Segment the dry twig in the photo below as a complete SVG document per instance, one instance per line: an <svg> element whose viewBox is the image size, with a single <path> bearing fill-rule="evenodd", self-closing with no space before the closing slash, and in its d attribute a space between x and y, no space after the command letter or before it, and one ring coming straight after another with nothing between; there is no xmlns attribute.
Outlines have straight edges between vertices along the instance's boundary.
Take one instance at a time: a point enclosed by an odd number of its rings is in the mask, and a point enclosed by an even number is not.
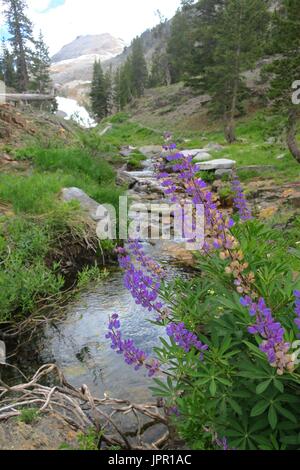
<svg viewBox="0 0 300 470"><path fill-rule="evenodd" d="M2 382L0 384L0 422L21 415L22 409L27 408L37 408L39 413L48 413L58 416L75 429L85 433L93 427L100 437L99 445L118 446L123 449L159 449L167 443L169 437L168 422L162 410L155 403L137 404L131 403L126 400L113 399L107 396L102 399L92 396L87 386L83 385L80 390L75 388L67 382L61 370L55 364L49 364L41 367L30 380L25 383L9 386ZM156 441L150 444L143 440L143 431L157 424L163 424L166 428L164 433L158 437ZM119 420L120 416L126 416L130 421L130 427L135 431L126 432L122 430ZM44 384L47 378L49 382L50 376L52 385L55 377L57 384L49 386Z"/></svg>

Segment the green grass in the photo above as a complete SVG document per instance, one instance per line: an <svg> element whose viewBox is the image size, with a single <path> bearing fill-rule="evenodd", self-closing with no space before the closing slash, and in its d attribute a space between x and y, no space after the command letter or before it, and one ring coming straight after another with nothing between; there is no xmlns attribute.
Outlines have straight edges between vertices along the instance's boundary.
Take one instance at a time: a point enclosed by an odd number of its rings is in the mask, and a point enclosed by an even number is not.
<svg viewBox="0 0 300 470"><path fill-rule="evenodd" d="M59 196L63 187L79 187L100 204L109 203L117 207L123 188L115 186L115 170L102 158L94 156L87 150L83 150L79 147L69 148L30 148L17 151L19 159L31 161L31 168L26 173L12 172L0 175L0 202L6 204L12 214L0 217L0 323L20 319L34 312L50 297L59 301L66 280L60 273L60 265L51 261L61 238L67 243L77 242L87 236L83 218L77 202L63 203ZM78 277L80 284L83 275Z"/></svg>
<svg viewBox="0 0 300 470"><path fill-rule="evenodd" d="M39 410L36 408L24 408L23 410L22 408L19 418L20 421L23 422L28 425L33 423L38 419L39 415Z"/></svg>
<svg viewBox="0 0 300 470"><path fill-rule="evenodd" d="M143 126L138 123L131 121L129 115L121 113L105 120L105 123L109 122L113 123L113 128L108 133L101 137L102 143L112 145L118 148L124 145L133 145L137 146L142 145L162 144L164 140L162 136L163 132Z"/></svg>
<svg viewBox="0 0 300 470"><path fill-rule="evenodd" d="M32 313L37 307L41 299L51 296L58 295L64 284L64 280L56 268L47 266L46 261L46 256L51 244L51 234L48 230L48 224L44 224L32 222L20 217L11 217L7 219L3 218L0 224L0 260L1 264L0 275L0 322L10 321L13 318L21 318L25 315Z"/></svg>
<svg viewBox="0 0 300 470"><path fill-rule="evenodd" d="M111 166L103 159L91 156L88 151L76 147L74 148L29 148L17 151L19 158L32 160L35 168L39 171L51 171L51 172L59 170L71 174L83 173L86 177L87 175L100 184L107 182L114 181L115 173Z"/></svg>
<svg viewBox="0 0 300 470"><path fill-rule="evenodd" d="M18 213L41 214L54 210L60 202L59 193L63 187L79 187L91 197L100 203L109 203L117 207L122 188L118 188L115 184L115 171L103 158L91 156L89 152L80 148L46 148L28 148L18 151L18 158L30 160L33 165L33 170L29 175L15 174L0 174L0 200L12 204L14 211Z"/></svg>
<svg viewBox="0 0 300 470"><path fill-rule="evenodd" d="M249 170L239 172L240 179L247 182L254 178L273 179L278 184L299 179L300 173L300 166L292 156L285 145L283 119L279 116L274 116L265 112L261 111L257 113L237 121L237 133L238 141L231 145L227 144L222 130L208 131L202 129L198 132L183 130L176 130L173 135L180 149L197 148L203 148L210 142L215 142L224 145L224 150L220 152L210 152L214 158L228 158L237 161L237 167L255 165L269 167L264 169L263 173ZM169 129L164 128L160 131L156 131L132 122L129 114L120 113L104 121L103 126L109 122L113 122L113 128L101 138L100 148L112 157L111 162L120 163L119 151L120 145L131 145L138 146L152 144L163 144L162 132ZM273 138L275 143L268 143L268 138ZM139 167L139 162L133 162L133 166ZM276 158L283 155L281 159Z"/></svg>
<svg viewBox="0 0 300 470"><path fill-rule="evenodd" d="M127 161L127 168L130 170L138 170L143 168L142 161L143 163L146 159L145 155L144 155L138 151L134 151L130 156L128 160Z"/></svg>
<svg viewBox="0 0 300 470"><path fill-rule="evenodd" d="M255 114L237 123L237 133L238 141L231 145L227 145L222 131L212 132L202 132L200 136L195 137L195 133L185 134L189 142L182 143L184 134L180 133L175 134L180 143L180 148L204 148L208 142L213 142L218 143L224 146L224 150L210 153L215 158L228 158L237 161L237 167L256 165L275 167L268 169L264 169L263 173L251 170L239 171L239 176L241 180L248 181L258 177L265 179L274 179L277 184L284 182L299 180L300 174L300 166L287 149L285 145L283 131L280 118L272 116L262 112ZM267 143L270 137L274 139L275 143ZM284 157L278 160L277 156Z"/></svg>

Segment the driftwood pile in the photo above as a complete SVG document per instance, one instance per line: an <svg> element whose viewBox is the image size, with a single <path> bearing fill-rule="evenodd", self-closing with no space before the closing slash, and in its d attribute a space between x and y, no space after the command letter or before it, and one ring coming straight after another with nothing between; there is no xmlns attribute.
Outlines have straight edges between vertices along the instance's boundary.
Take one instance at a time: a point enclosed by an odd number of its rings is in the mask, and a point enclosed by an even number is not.
<svg viewBox="0 0 300 470"><path fill-rule="evenodd" d="M164 447L169 439L168 421L164 414L162 404L158 403L135 404L125 400L112 399L105 395L103 399L94 398L91 393L85 384L78 390L68 383L60 369L54 364L42 366L28 382L12 386L9 386L0 380L0 422L4 422L9 419L20 416L24 408L36 409L41 414L50 414L61 418L75 430L87 433L93 428L99 437L98 448L101 449L116 446L121 449L138 450L157 450ZM151 428L157 428L156 437L150 442L144 439L145 432Z"/></svg>

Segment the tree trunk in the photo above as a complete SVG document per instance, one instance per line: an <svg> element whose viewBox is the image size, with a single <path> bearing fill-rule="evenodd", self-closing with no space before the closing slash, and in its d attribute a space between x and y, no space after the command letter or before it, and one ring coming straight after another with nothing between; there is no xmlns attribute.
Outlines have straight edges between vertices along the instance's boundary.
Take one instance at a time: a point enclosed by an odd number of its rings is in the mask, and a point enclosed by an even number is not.
<svg viewBox="0 0 300 470"><path fill-rule="evenodd" d="M287 131L287 144L290 151L294 158L300 163L300 149L297 140L297 125L299 117L299 111L294 109L290 111L289 115Z"/></svg>
<svg viewBox="0 0 300 470"><path fill-rule="evenodd" d="M224 132L226 140L229 144L236 142L235 128L234 119L231 119L231 117L226 119L225 118Z"/></svg>
<svg viewBox="0 0 300 470"><path fill-rule="evenodd" d="M237 46L235 58L235 71L232 90L232 96L230 108L229 112L225 116L225 137L228 143L231 144L237 141L235 130L235 118L237 106L238 98L239 85L240 73L241 51L241 24L242 20L241 16L241 9L239 15L238 33L237 40Z"/></svg>

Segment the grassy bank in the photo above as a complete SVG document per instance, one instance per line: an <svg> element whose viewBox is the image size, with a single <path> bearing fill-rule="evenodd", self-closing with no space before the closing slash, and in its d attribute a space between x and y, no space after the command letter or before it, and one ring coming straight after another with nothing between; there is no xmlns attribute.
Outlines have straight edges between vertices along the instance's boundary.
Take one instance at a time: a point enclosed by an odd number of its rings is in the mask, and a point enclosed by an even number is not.
<svg viewBox="0 0 300 470"><path fill-rule="evenodd" d="M77 202L65 203L59 197L60 191L66 187L78 187L100 203L110 203L117 207L119 194L124 190L115 184L116 173L113 167L104 159L94 155L77 142L72 142L70 146L59 145L43 147L33 144L23 149L12 150L13 157L23 165L6 168L0 175L0 323L20 320L34 312L47 303L63 299L63 292L76 277L83 284L90 276L97 276L97 271L93 268L89 271L86 266L102 260L102 255L96 239L95 231L81 211Z"/></svg>

